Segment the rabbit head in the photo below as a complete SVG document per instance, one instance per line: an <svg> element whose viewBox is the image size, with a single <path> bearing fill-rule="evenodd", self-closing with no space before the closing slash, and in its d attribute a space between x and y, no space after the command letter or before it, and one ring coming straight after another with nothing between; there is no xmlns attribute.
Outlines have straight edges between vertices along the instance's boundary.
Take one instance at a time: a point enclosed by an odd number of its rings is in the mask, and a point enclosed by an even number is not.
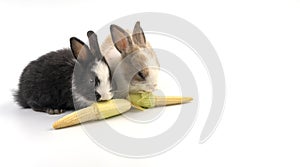
<svg viewBox="0 0 300 167"><path fill-rule="evenodd" d="M116 25L110 25L111 37L112 41L115 47L121 55L121 58L117 68L119 70L115 70L115 73L121 73L124 77L125 82L128 84L129 88L128 88L130 93L143 92L151 92L155 90L157 86L157 81L159 70L159 63L156 55L150 44L146 40L143 30L140 26L140 22L136 22L134 29L132 34L130 34L120 27Z"/></svg>
<svg viewBox="0 0 300 167"><path fill-rule="evenodd" d="M109 100L113 97L113 93L111 91L112 87L111 86L111 74L110 69L105 59L102 55L99 49L97 38L96 34L90 30L87 34L89 38L90 48L83 42L75 37L72 37L70 40L71 49L76 60L74 70L72 84L73 96L74 100L78 103L77 105L85 107L91 104L95 101Z"/></svg>

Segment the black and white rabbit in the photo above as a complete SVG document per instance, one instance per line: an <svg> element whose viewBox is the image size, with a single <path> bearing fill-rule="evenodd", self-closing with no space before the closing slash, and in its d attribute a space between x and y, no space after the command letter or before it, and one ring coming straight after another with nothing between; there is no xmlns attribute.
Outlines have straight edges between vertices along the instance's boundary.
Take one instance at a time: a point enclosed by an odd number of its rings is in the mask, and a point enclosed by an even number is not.
<svg viewBox="0 0 300 167"><path fill-rule="evenodd" d="M111 99L113 97L111 81L111 74L110 69L105 59L102 55L100 51L96 34L90 30L87 34L89 38L90 48L80 40L75 37L70 38L70 43L71 49L64 49L48 53L34 61L30 62L24 70L20 78L18 91L15 94L15 101L21 106L25 108L31 108L36 111L46 112L49 114L56 114L64 112L66 110L70 110L87 107L96 101L107 100Z"/></svg>
<svg viewBox="0 0 300 167"><path fill-rule="evenodd" d="M128 93L145 92L153 92L156 88L160 65L156 54L150 44L146 39L143 30L140 25L140 21L137 21L134 27L133 32L126 31L120 27L116 25L111 25L110 28L111 35L107 37L101 46L101 50L107 61L112 71L113 76L113 80L115 81L117 89L114 94L114 98L127 98Z"/></svg>

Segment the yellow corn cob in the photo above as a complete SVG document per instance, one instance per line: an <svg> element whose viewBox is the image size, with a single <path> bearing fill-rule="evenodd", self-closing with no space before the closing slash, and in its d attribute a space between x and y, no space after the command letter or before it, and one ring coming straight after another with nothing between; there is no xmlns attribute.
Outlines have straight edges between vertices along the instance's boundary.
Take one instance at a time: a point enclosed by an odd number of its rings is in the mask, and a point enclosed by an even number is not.
<svg viewBox="0 0 300 167"><path fill-rule="evenodd" d="M57 121L53 124L53 128L56 129L67 127L82 123L89 121L98 120L108 118L117 115L121 114L127 111L131 108L131 106L130 102L124 99L113 99L108 101L95 103L92 105L88 107L74 112L65 116Z"/></svg>
<svg viewBox="0 0 300 167"><path fill-rule="evenodd" d="M157 96L152 94L152 93L145 92L143 93L133 93L129 94L128 99L133 105L135 107L138 109L146 108L150 108L158 106L166 106L170 105L181 104L189 102L193 100L193 98L191 97L170 96ZM143 108L140 108L141 107Z"/></svg>

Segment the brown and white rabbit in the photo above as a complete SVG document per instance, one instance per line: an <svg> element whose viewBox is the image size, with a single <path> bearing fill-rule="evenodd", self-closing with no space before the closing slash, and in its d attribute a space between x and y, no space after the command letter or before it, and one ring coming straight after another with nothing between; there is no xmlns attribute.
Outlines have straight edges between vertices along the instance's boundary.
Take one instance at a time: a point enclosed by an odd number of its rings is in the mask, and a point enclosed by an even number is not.
<svg viewBox="0 0 300 167"><path fill-rule="evenodd" d="M110 26L111 36L108 36L101 46L101 51L106 59L112 71L113 80L117 87L114 93L114 98L127 98L128 93L147 92L151 92L155 90L157 86L157 80L160 66L156 55L153 49L150 44L146 40L143 30L140 26L139 20L135 25L132 33L126 31L120 27L114 24Z"/></svg>

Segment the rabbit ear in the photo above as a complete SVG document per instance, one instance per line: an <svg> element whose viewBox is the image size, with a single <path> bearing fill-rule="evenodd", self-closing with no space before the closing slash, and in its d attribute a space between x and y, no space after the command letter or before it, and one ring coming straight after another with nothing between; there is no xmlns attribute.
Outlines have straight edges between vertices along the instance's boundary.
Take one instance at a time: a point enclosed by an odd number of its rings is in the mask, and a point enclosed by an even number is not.
<svg viewBox="0 0 300 167"><path fill-rule="evenodd" d="M133 44L130 35L124 30L120 27L114 24L110 26L111 36L114 44L117 50L122 54L128 53L132 50L133 46Z"/></svg>
<svg viewBox="0 0 300 167"><path fill-rule="evenodd" d="M87 34L89 41L90 49L93 55L97 57L99 59L103 58L102 57L102 56L98 42L97 35L92 31L88 31Z"/></svg>
<svg viewBox="0 0 300 167"><path fill-rule="evenodd" d="M87 62L90 58L91 53L87 45L83 42L77 38L76 37L72 37L71 39L70 37L70 44L73 55L75 58L76 59L81 63L82 62Z"/></svg>
<svg viewBox="0 0 300 167"><path fill-rule="evenodd" d="M144 33L141 27L140 28L140 23L141 22L137 21L134 27L133 33L132 37L135 44L141 47L145 47L146 45L146 41Z"/></svg>

